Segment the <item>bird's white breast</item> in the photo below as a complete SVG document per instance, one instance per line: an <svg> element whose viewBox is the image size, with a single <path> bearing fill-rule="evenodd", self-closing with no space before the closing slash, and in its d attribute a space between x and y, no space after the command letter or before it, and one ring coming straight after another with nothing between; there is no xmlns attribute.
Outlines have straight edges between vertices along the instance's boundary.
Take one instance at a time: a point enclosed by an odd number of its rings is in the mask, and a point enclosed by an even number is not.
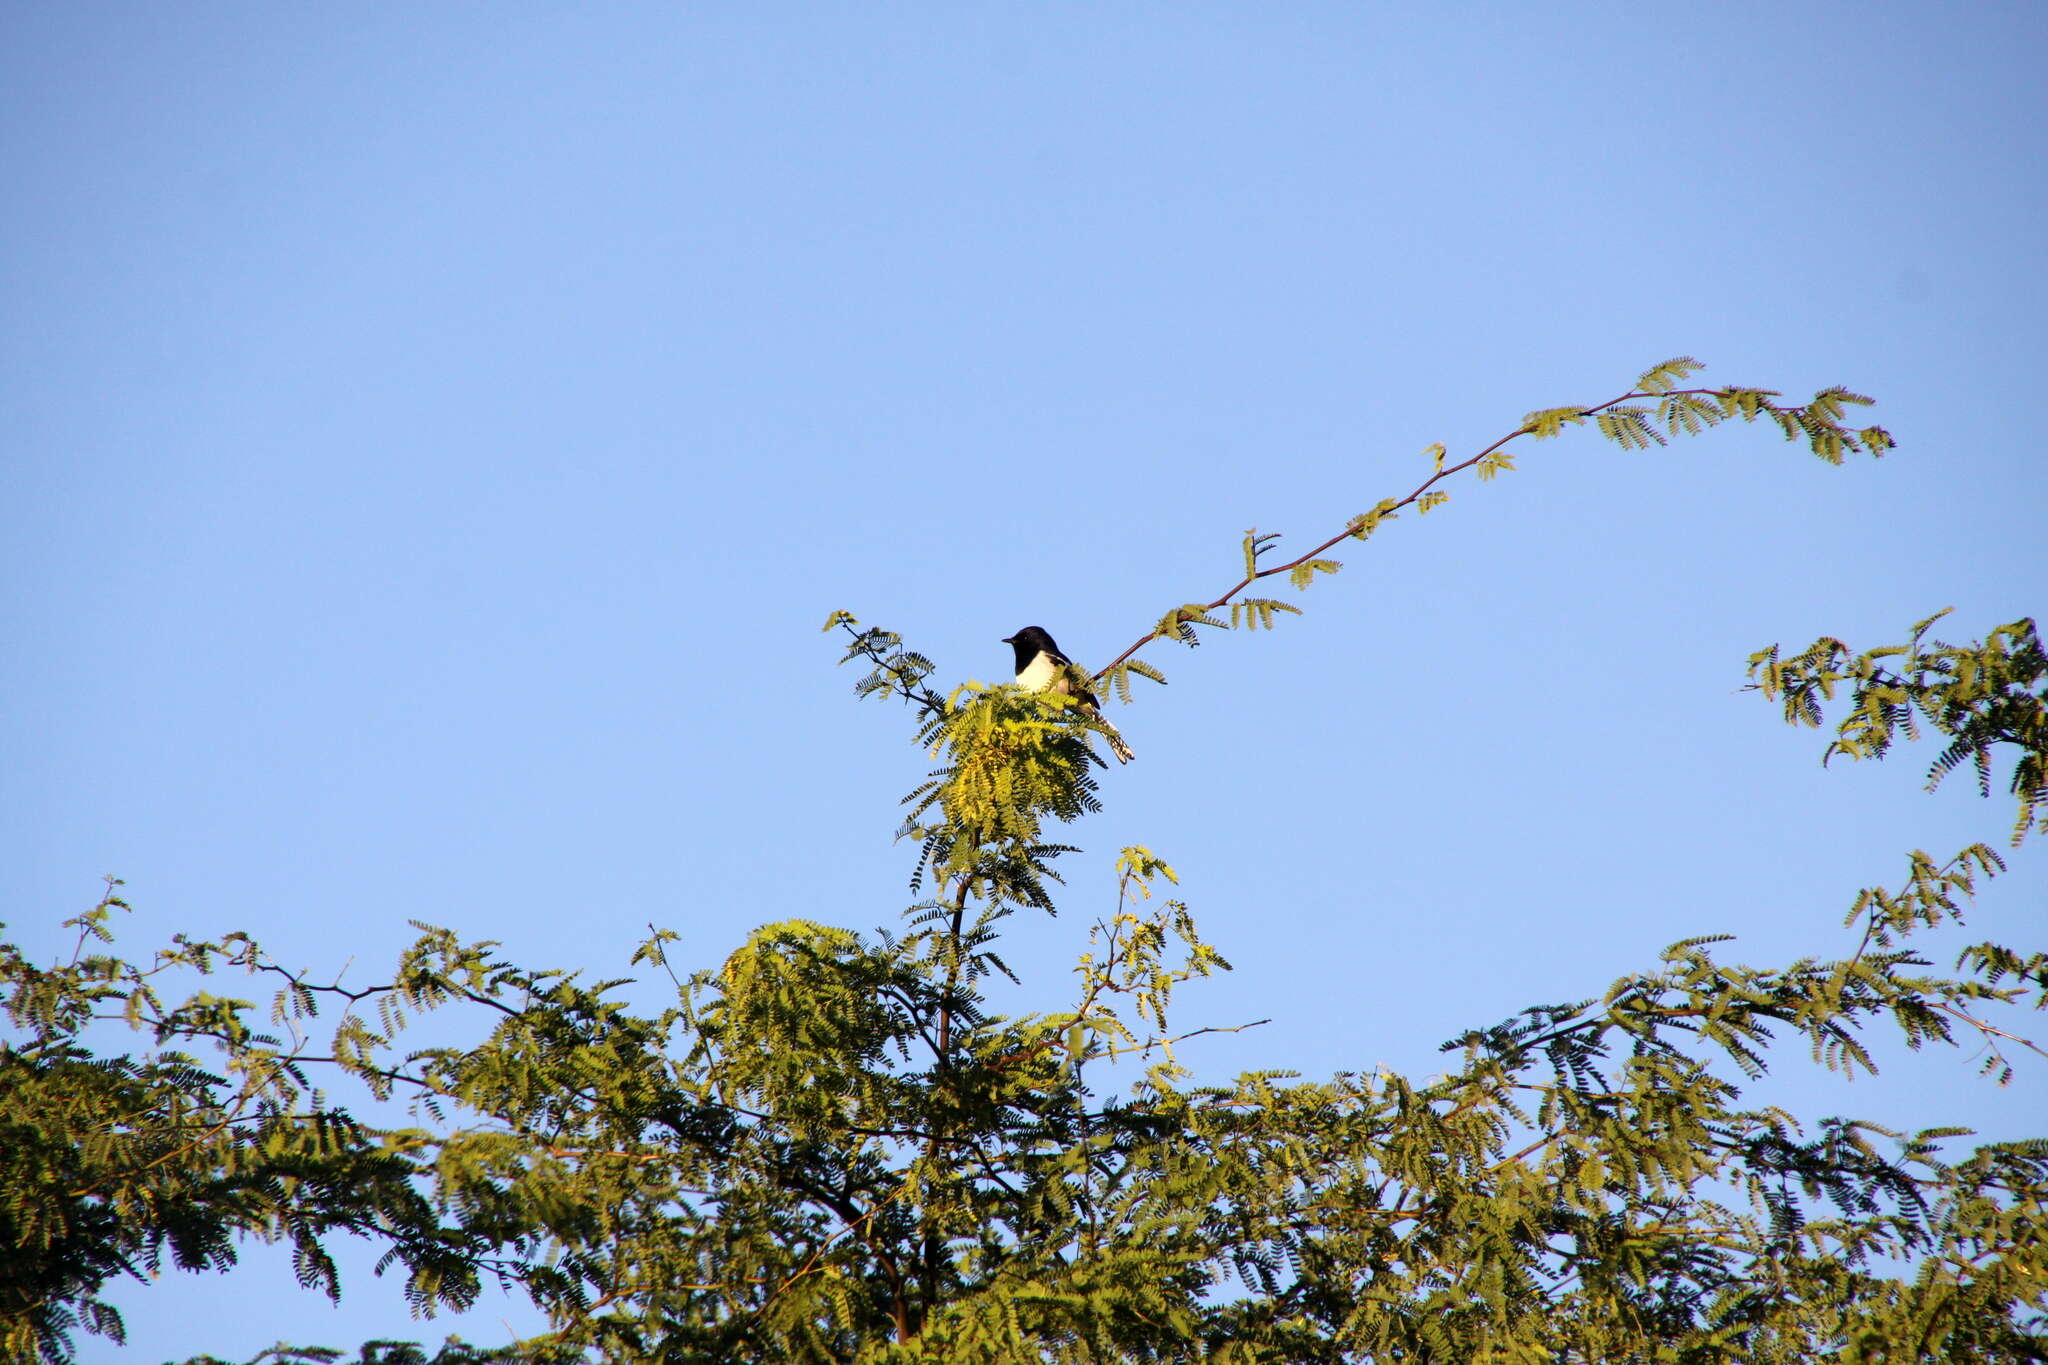
<svg viewBox="0 0 2048 1365"><path fill-rule="evenodd" d="M1029 691L1040 692L1047 690L1064 679L1063 670L1041 651L1016 677L1017 684Z"/></svg>

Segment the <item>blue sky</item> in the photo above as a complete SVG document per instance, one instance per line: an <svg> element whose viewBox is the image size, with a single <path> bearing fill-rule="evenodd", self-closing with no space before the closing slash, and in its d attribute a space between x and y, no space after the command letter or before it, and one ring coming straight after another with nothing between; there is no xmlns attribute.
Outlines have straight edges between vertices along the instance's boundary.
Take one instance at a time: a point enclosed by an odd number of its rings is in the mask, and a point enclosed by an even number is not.
<svg viewBox="0 0 2048 1365"><path fill-rule="evenodd" d="M1819 745L1739 687L1749 651L1827 633L1874 645L1949 604L1958 638L2043 609L2048 483L2027 408L2040 387L2048 15L2038 6L1728 5L1651 16L1625 5L13 6L0 19L5 465L6 919L36 951L116 873L137 905L126 943L247 928L289 962L374 973L423 920L502 940L519 960L616 975L650 920L678 930L689 964L714 964L760 921L892 924L912 856L889 838L924 763L902 713L856 702L819 625L836 608L902 631L952 681L1005 678L1012 630L1042 623L1084 662L1104 663L1172 605L1227 587L1248 525L1302 549L1423 474L1431 441L1469 454L1539 407L1611 398L1651 362L1690 352L1711 382L1871 392L1899 452L1836 470L1754 428L1631 455L1585 436L1526 449L1519 471L1382 531L1273 634L1148 651L1172 681L1116 715L1141 759L1105 777L1109 810L1077 830L1061 918L1012 924L1019 1008L1056 1008L1124 843L1160 851L1236 974L1179 998L1188 1025L1274 1019L1190 1056L1203 1071L1440 1067L1436 1042L1529 1005L1594 994L1681 936L1737 933L1728 956L1762 963L1843 949L1838 920L1858 886L1896 878L1904 850L2002 838L2010 810L1957 789L1924 797L1915 759L1821 771ZM124 1292L136 1361L447 1330L408 1321L395 1287L358 1274L340 1311L298 1294L275 1257L234 1276ZM1789 1055L1768 1092L1806 1111L2040 1132L2040 1068L2001 1092L1944 1053L1849 1088ZM2035 947L2042 853L2026 847L1971 928ZM456 1327L485 1342L524 1318L496 1304Z"/></svg>

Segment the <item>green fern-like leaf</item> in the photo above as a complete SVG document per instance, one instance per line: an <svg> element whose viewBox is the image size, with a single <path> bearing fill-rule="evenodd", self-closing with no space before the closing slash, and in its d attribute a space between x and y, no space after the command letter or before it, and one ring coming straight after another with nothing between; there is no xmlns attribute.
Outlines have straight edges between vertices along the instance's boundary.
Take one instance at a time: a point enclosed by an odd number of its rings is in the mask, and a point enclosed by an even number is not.
<svg viewBox="0 0 2048 1365"><path fill-rule="evenodd" d="M1246 531L1243 543L1244 571L1247 579L1258 576L1258 559L1273 547L1280 538L1280 533L1259 533L1254 529Z"/></svg>
<svg viewBox="0 0 2048 1365"><path fill-rule="evenodd" d="M1297 615L1302 614L1300 608L1277 600L1265 598L1248 598L1232 604L1231 615L1231 628L1272 629L1275 612L1284 612Z"/></svg>
<svg viewBox="0 0 2048 1365"><path fill-rule="evenodd" d="M1595 423L1602 434L1627 449L1647 449L1653 445L1667 445L1666 437L1650 424L1648 409L1637 407L1618 407L1599 413Z"/></svg>
<svg viewBox="0 0 2048 1365"><path fill-rule="evenodd" d="M1155 638L1173 638L1190 647L1197 647L1201 641L1195 627L1201 626L1228 629L1229 623L1211 615L1207 606L1200 603L1187 603L1169 612L1159 620L1153 631Z"/></svg>
<svg viewBox="0 0 2048 1365"><path fill-rule="evenodd" d="M1132 701L1130 678L1133 674L1143 677L1160 685L1167 685L1167 680L1161 671L1143 660L1131 659L1118 664L1110 670L1106 676L1109 684L1121 701L1127 704Z"/></svg>
<svg viewBox="0 0 2048 1365"><path fill-rule="evenodd" d="M1327 574L1335 574L1341 570L1343 564L1339 561L1318 558L1305 560L1293 566L1290 572L1290 584L1298 590L1305 589L1318 573Z"/></svg>
<svg viewBox="0 0 2048 1365"><path fill-rule="evenodd" d="M1538 439L1547 439L1559 435L1566 425L1581 425L1586 419L1586 413L1579 407L1561 407L1532 412L1526 415L1523 421L1523 430Z"/></svg>
<svg viewBox="0 0 2048 1365"><path fill-rule="evenodd" d="M1702 363L1690 357L1680 356L1662 363L1645 372L1635 382L1634 389L1645 394L1665 394L1677 387L1693 374L1704 368Z"/></svg>
<svg viewBox="0 0 2048 1365"><path fill-rule="evenodd" d="M1769 408L1771 398L1777 396L1773 391L1739 388L1728 388L1717 392L1716 397L1721 405L1724 416L1738 416L1746 421L1754 421Z"/></svg>
<svg viewBox="0 0 2048 1365"><path fill-rule="evenodd" d="M1396 499L1383 499L1370 510L1353 517L1347 525L1348 534L1361 541L1368 539L1381 523L1397 518ZM1297 582L1296 586L1301 586L1301 582Z"/></svg>
<svg viewBox="0 0 2048 1365"><path fill-rule="evenodd" d="M1657 419L1664 424L1666 432L1671 435L1685 434L1695 435L1725 419L1719 405L1713 399L1694 394L1677 394L1662 399L1656 408Z"/></svg>

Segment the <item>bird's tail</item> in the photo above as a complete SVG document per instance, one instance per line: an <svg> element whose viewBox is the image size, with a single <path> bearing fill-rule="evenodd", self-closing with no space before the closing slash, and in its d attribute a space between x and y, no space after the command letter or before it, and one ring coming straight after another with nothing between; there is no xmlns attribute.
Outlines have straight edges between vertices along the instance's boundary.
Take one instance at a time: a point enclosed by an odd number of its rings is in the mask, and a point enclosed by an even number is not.
<svg viewBox="0 0 2048 1365"><path fill-rule="evenodd" d="M1127 764L1135 758L1135 752L1116 728L1105 719L1101 722L1105 731L1105 738L1112 753L1120 764Z"/></svg>
<svg viewBox="0 0 2048 1365"><path fill-rule="evenodd" d="M1127 764L1135 758L1135 752L1113 724L1108 720L1092 695L1084 693L1080 700L1080 708L1095 725L1099 726L1112 753L1120 764Z"/></svg>

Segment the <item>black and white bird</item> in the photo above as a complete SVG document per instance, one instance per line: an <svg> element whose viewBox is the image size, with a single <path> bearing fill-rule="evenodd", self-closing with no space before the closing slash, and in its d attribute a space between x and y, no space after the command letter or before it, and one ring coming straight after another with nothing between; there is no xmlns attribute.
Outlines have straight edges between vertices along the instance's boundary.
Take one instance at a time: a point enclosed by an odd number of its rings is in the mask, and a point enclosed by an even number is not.
<svg viewBox="0 0 2048 1365"><path fill-rule="evenodd" d="M1135 757L1134 752L1116 729L1101 713L1097 697L1086 687L1086 678L1060 650L1053 638L1042 627L1028 626L1001 641L1012 645L1015 653L1015 681L1020 687L1033 692L1053 691L1076 698L1087 715L1102 725L1111 751L1120 763L1127 763Z"/></svg>

